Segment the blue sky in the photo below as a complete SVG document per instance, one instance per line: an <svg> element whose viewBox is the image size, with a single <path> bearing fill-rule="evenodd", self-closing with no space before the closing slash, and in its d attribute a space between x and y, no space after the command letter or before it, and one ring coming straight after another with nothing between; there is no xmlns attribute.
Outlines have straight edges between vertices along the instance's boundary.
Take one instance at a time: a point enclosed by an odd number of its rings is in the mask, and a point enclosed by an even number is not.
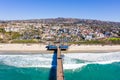
<svg viewBox="0 0 120 80"><path fill-rule="evenodd" d="M0 0L0 20L8 20L25 19L32 19L49 18L55 18L59 17L72 18L89 19L93 19L109 21L115 21L120 22L120 0Z"/></svg>

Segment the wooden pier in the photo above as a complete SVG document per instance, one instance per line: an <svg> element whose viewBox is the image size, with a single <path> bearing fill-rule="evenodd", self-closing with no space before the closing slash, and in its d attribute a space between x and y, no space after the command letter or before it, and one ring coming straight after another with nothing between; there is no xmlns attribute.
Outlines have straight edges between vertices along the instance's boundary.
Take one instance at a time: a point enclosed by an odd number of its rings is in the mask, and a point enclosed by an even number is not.
<svg viewBox="0 0 120 80"><path fill-rule="evenodd" d="M63 68L63 64L61 54L61 50L58 46L57 49L57 80L64 80L64 75Z"/></svg>
<svg viewBox="0 0 120 80"><path fill-rule="evenodd" d="M49 45L45 47L49 50L57 50L57 69L56 74L57 72L57 78L56 76L57 80L64 80L64 76L63 67L63 63L61 54L61 50L67 50L68 48L68 46L66 45L58 45L60 46L53 45Z"/></svg>

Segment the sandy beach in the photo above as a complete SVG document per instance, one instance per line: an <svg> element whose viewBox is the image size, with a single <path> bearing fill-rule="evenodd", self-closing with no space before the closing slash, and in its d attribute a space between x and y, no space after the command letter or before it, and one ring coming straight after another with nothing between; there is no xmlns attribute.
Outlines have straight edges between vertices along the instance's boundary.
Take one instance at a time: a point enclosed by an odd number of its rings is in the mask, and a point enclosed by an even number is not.
<svg viewBox="0 0 120 80"><path fill-rule="evenodd" d="M71 45L68 50L68 52L72 53L75 52L88 52L86 53L91 52L119 52L120 50L120 45L103 45L105 46L101 45L78 45L80 46L76 45Z"/></svg>
<svg viewBox="0 0 120 80"><path fill-rule="evenodd" d="M47 51L47 50L46 46L48 45L40 44L2 44L4 43L0 44L0 52L38 52L49 53L53 53L53 51ZM88 52L119 52L120 50L120 45L103 45L105 46L99 45L78 45L80 46L76 45L71 45L67 51L63 51L63 53L73 53Z"/></svg>

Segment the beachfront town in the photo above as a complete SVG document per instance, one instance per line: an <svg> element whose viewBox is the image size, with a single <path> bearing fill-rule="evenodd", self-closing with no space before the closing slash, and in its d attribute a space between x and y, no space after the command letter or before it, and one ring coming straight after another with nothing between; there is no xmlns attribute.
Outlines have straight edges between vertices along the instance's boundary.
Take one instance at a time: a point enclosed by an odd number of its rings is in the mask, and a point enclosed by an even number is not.
<svg viewBox="0 0 120 80"><path fill-rule="evenodd" d="M51 42L66 42L64 43L75 42L97 40L103 40L111 38L120 38L120 23L118 22L111 22L95 20L87 20L81 19L83 20L78 19L66 18L57 18L53 19L48 19L30 20L22 20L16 21L18 20L8 21L0 21L0 42L3 43L12 43L21 41L30 40L34 42L48 43ZM119 42L120 44L120 39Z"/></svg>

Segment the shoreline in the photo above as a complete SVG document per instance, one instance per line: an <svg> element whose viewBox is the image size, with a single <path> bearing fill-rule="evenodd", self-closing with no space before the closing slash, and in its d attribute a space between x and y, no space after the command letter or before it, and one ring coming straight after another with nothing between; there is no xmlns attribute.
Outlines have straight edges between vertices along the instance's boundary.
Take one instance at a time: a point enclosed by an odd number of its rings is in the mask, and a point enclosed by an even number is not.
<svg viewBox="0 0 120 80"><path fill-rule="evenodd" d="M52 53L55 51L48 51L46 47L48 45L40 44L2 44L4 43L0 44L0 54L10 54L8 53L12 54L10 53L17 54L33 54L48 53ZM120 45L103 45L105 46L99 45L73 45L69 46L69 49L65 51L62 51L63 54L72 53L101 53L116 52L120 52Z"/></svg>
<svg viewBox="0 0 120 80"><path fill-rule="evenodd" d="M29 54L35 55L33 54L53 54L55 52L53 51L0 51L0 55L12 54L10 55L15 54L22 55L20 54L24 55ZM87 53L96 53L94 54L101 53L107 53L116 52L120 52L119 50L112 51L114 50L108 51L104 51L96 50L98 51L93 50L95 51L92 50L90 51L62 51L62 54L69 54L70 53L71 54L78 53L82 54Z"/></svg>

